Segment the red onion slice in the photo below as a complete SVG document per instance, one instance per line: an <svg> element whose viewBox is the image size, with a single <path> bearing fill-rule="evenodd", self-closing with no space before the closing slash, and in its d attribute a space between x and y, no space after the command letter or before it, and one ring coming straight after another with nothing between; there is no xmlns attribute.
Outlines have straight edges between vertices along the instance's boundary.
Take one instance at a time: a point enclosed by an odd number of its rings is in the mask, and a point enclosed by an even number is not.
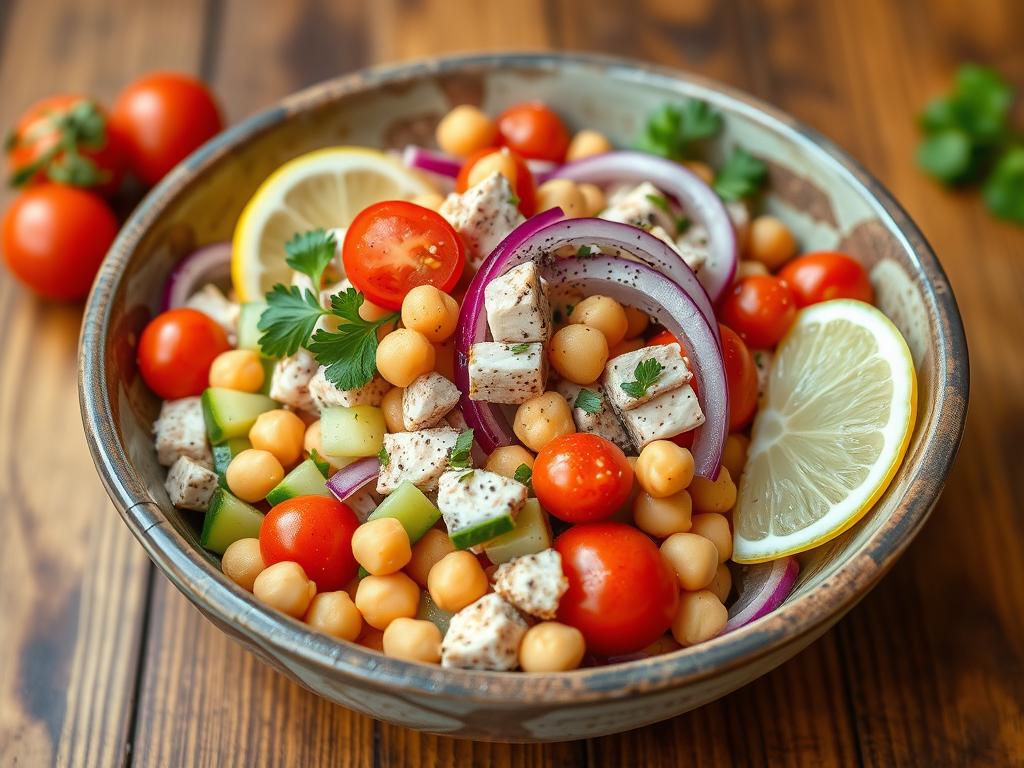
<svg viewBox="0 0 1024 768"><path fill-rule="evenodd" d="M708 258L698 276L713 302L717 302L732 283L738 257L736 235L726 208L715 192L697 176L679 164L663 158L636 151L616 151L590 157L562 166L552 177L604 185L620 182L642 183L646 180L677 200L689 216L706 227L709 240Z"/></svg>
<svg viewBox="0 0 1024 768"><path fill-rule="evenodd" d="M232 244L224 242L205 246L193 252L178 263L165 284L162 306L162 311L181 306L201 287L212 282L226 284L230 278Z"/></svg>
<svg viewBox="0 0 1024 768"><path fill-rule="evenodd" d="M453 179L457 178L462 164L458 159L439 151L432 150L414 145L407 145L402 153L402 160L406 166Z"/></svg>
<svg viewBox="0 0 1024 768"><path fill-rule="evenodd" d="M380 474L380 461L375 457L367 457L354 462L344 467L334 474L327 482L327 487L335 497L343 502Z"/></svg>
<svg viewBox="0 0 1024 768"><path fill-rule="evenodd" d="M800 570L799 563L795 557L786 557L772 562L750 565L732 565L740 571L734 574L734 581L739 587L739 593L735 602L729 609L729 618L723 633L730 632L767 615L779 607L792 591Z"/></svg>

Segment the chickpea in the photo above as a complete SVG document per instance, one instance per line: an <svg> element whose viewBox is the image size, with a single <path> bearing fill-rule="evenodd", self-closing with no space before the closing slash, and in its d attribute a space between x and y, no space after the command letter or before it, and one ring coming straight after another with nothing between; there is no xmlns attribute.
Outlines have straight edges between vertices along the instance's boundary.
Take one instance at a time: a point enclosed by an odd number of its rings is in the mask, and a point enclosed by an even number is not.
<svg viewBox="0 0 1024 768"><path fill-rule="evenodd" d="M369 322L374 322L392 313L392 310L376 304L364 298L364 302L360 305L358 312L361 318Z"/></svg>
<svg viewBox="0 0 1024 768"><path fill-rule="evenodd" d="M611 142L602 133L592 130L586 129L578 132L574 135L568 147L565 160L569 162L591 156L607 153L613 149Z"/></svg>
<svg viewBox="0 0 1024 768"><path fill-rule="evenodd" d="M356 560L372 575L385 575L397 572L406 566L411 558L411 546L408 534L402 524L395 518L382 517L374 520L369 520L358 527L353 534L351 542L352 551Z"/></svg>
<svg viewBox="0 0 1024 768"><path fill-rule="evenodd" d="M423 193L412 198L411 202L434 211L438 211L445 199L443 195L433 192Z"/></svg>
<svg viewBox="0 0 1024 768"><path fill-rule="evenodd" d="M436 130L436 138L438 145L444 152L461 157L465 157L479 150L493 145L497 135L497 126L488 116L477 107L464 104L455 107L439 121Z"/></svg>
<svg viewBox="0 0 1024 768"><path fill-rule="evenodd" d="M277 409L261 413L250 430L249 439L254 449L270 452L285 467L294 465L302 455L305 439L306 425L295 413L281 409Z"/></svg>
<svg viewBox="0 0 1024 768"><path fill-rule="evenodd" d="M211 387L220 387L250 393L258 392L263 386L265 377L265 371L260 357L255 351L238 349L234 349L222 353L216 357L211 365L209 373L209 383Z"/></svg>
<svg viewBox="0 0 1024 768"><path fill-rule="evenodd" d="M660 655L673 652L680 649L680 646L670 634L664 634L644 649L643 652L648 657Z"/></svg>
<svg viewBox="0 0 1024 768"><path fill-rule="evenodd" d="M429 593L436 605L443 610L456 612L469 605L487 593L489 586L488 579L478 559L470 551L460 550L446 555L431 568L427 579Z"/></svg>
<svg viewBox="0 0 1024 768"><path fill-rule="evenodd" d="M435 349L428 339L417 331L405 328L400 328L387 334L379 344L376 354L376 365L382 377L396 387L407 387L419 376L432 371L435 363Z"/></svg>
<svg viewBox="0 0 1024 768"><path fill-rule="evenodd" d="M708 164L701 161L686 161L683 164L687 169L696 175L709 186L714 183L715 173L713 169Z"/></svg>
<svg viewBox="0 0 1024 768"><path fill-rule="evenodd" d="M530 449L535 452L539 451L553 439L576 431L571 410L565 398L557 392L547 392L530 399L520 405L517 410L513 425L516 436Z"/></svg>
<svg viewBox="0 0 1024 768"><path fill-rule="evenodd" d="M717 480L713 481L700 477L695 477L691 483L689 489L692 498L694 510L700 513L707 512L727 513L735 505L737 497L737 489L727 468L723 466Z"/></svg>
<svg viewBox="0 0 1024 768"><path fill-rule="evenodd" d="M763 263L768 270L775 271L795 255L797 251L797 242L788 227L778 219L772 216L757 216L751 223L750 228L748 254L751 259Z"/></svg>
<svg viewBox="0 0 1024 768"><path fill-rule="evenodd" d="M310 603L316 593L316 586L307 576L304 570L297 562L283 561L269 566L256 577L253 587L254 595L262 602L292 617L299 618L305 614Z"/></svg>
<svg viewBox="0 0 1024 768"><path fill-rule="evenodd" d="M335 472L357 460L353 458L336 457L326 454L322 445L322 429L320 420L316 420L310 424L306 428L303 446L306 453L311 455L315 449L320 459L327 462L331 471Z"/></svg>
<svg viewBox="0 0 1024 768"><path fill-rule="evenodd" d="M573 181L566 179L552 179L540 185L536 191L536 208L538 212L557 207L561 209L567 218L576 218L586 216L588 212L585 198Z"/></svg>
<svg viewBox="0 0 1024 768"><path fill-rule="evenodd" d="M436 343L445 341L454 333L459 315L459 305L451 296L432 285L419 285L408 292L403 300L401 310L402 322L406 328L420 332L430 341Z"/></svg>
<svg viewBox="0 0 1024 768"><path fill-rule="evenodd" d="M521 446L513 445L496 448L489 456L485 466L486 470L511 478L513 478L518 467L524 464L532 469L535 460L535 456Z"/></svg>
<svg viewBox="0 0 1024 768"><path fill-rule="evenodd" d="M631 339L625 339L617 344L609 350L609 360L624 354L635 351L644 347L646 343L643 338L639 337Z"/></svg>
<svg viewBox="0 0 1024 768"><path fill-rule="evenodd" d="M720 563L718 567L714 578L707 589L713 593L720 601L724 603L730 594L732 585L732 579L731 572L726 563Z"/></svg>
<svg viewBox="0 0 1024 768"><path fill-rule="evenodd" d="M229 545L223 554L221 565L223 573L242 588L252 593L255 579L265 569L258 538L242 538Z"/></svg>
<svg viewBox="0 0 1024 768"><path fill-rule="evenodd" d="M440 663L442 636L440 630L435 624L427 620L401 617L391 622L383 633L383 651L386 656L431 664Z"/></svg>
<svg viewBox="0 0 1024 768"><path fill-rule="evenodd" d="M679 605L671 626L672 635L681 646L688 647L711 639L719 634L724 628L728 620L728 611L719 599L708 589L680 595Z"/></svg>
<svg viewBox="0 0 1024 768"><path fill-rule="evenodd" d="M718 563L723 563L730 559L732 554L733 540L729 522L725 516L719 513L702 513L693 516L692 521L691 532L709 539L716 547L718 554Z"/></svg>
<svg viewBox="0 0 1024 768"><path fill-rule="evenodd" d="M413 546L410 560L404 571L422 588L427 589L429 574L433 566L449 554L455 552L455 548L446 532L436 528L432 528Z"/></svg>
<svg viewBox="0 0 1024 768"><path fill-rule="evenodd" d="M406 574L400 572L379 576L372 575L364 577L360 582L356 592L355 604L365 621L374 628L384 630L394 619L402 617L412 618L417 614L420 596L420 589Z"/></svg>
<svg viewBox="0 0 1024 768"><path fill-rule="evenodd" d="M403 397L404 389L399 387L394 387L385 394L381 406L388 432L393 433L405 431L403 412Z"/></svg>
<svg viewBox="0 0 1024 768"><path fill-rule="evenodd" d="M631 339L641 336L649 325L650 319L646 313L634 307L626 306L624 308L627 320L627 331L624 338Z"/></svg>
<svg viewBox="0 0 1024 768"><path fill-rule="evenodd" d="M364 627L362 632L356 642L363 647L383 653L383 633L382 631L364 623Z"/></svg>
<svg viewBox="0 0 1024 768"><path fill-rule="evenodd" d="M577 629L555 621L544 621L531 627L524 635L519 648L519 663L524 672L558 672L576 669L582 661L586 648L582 633Z"/></svg>
<svg viewBox="0 0 1024 768"><path fill-rule="evenodd" d="M622 305L611 297L596 295L586 298L574 307L568 321L574 324L579 323L599 330L605 335L609 347L612 347L624 339L628 330L628 319Z"/></svg>
<svg viewBox="0 0 1024 768"><path fill-rule="evenodd" d="M596 185L589 183L578 184L578 189L584 198L585 204L586 215L591 216L595 216L607 206L607 202L604 192Z"/></svg>
<svg viewBox="0 0 1024 768"><path fill-rule="evenodd" d="M733 433L728 436L725 444L721 463L728 471L731 478L739 478L746 463L750 440L746 435L739 433Z"/></svg>
<svg viewBox="0 0 1024 768"><path fill-rule="evenodd" d="M549 356L550 362L560 376L576 384L587 385L594 383L601 375L607 362L609 345L606 336L596 328L581 324L572 324L562 328L555 333L550 343Z"/></svg>
<svg viewBox="0 0 1024 768"><path fill-rule="evenodd" d="M323 633L342 640L355 641L363 630L363 620L350 595L344 590L317 594L311 602L303 620L313 628Z"/></svg>
<svg viewBox="0 0 1024 768"><path fill-rule="evenodd" d="M671 496L688 487L693 479L695 470L693 456L687 448L681 447L667 440L657 440L646 445L640 452L636 467L636 479L647 493L656 498Z"/></svg>
<svg viewBox="0 0 1024 768"><path fill-rule="evenodd" d="M734 281L738 282L748 277L757 276L765 276L770 274L766 266L761 261L747 260L740 260L734 276Z"/></svg>
<svg viewBox="0 0 1024 768"><path fill-rule="evenodd" d="M228 466L225 475L228 488L235 496L244 501L254 503L264 499L269 492L284 479L284 470L279 460L271 453L265 450L247 449L235 456Z"/></svg>
<svg viewBox="0 0 1024 768"><path fill-rule="evenodd" d="M518 172L514 161L506 147L480 157L474 164L467 175L467 186L472 187L484 180L496 172L504 176L508 181L511 187L515 189Z"/></svg>
<svg viewBox="0 0 1024 768"><path fill-rule="evenodd" d="M691 501L687 491L682 490L672 496L661 498L655 498L646 493L639 493L632 505L634 524L641 530L656 538L664 538L676 533L688 532L691 527Z"/></svg>
<svg viewBox="0 0 1024 768"><path fill-rule="evenodd" d="M675 572L682 588L688 591L694 591L706 588L715 577L718 565L718 552L713 542L697 534L684 532L671 535L662 543L660 548L662 555Z"/></svg>

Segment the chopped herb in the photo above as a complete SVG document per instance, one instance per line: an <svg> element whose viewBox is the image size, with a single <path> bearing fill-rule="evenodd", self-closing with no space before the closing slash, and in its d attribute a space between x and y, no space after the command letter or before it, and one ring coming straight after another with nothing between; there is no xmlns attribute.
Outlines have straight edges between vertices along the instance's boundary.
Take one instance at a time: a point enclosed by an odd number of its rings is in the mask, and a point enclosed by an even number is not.
<svg viewBox="0 0 1024 768"><path fill-rule="evenodd" d="M328 462L321 457L317 450L313 449L310 453L310 458L324 477L328 478L330 474L330 466Z"/></svg>
<svg viewBox="0 0 1024 768"><path fill-rule="evenodd" d="M449 466L454 469L465 469L470 467L471 463L471 451L474 433L473 429L468 429L459 434L454 446L449 452L448 461Z"/></svg>
<svg viewBox="0 0 1024 768"><path fill-rule="evenodd" d="M333 234L321 229L311 231L295 234L285 245L287 263L292 269L309 277L315 290L319 290L322 282L323 272L335 255L337 243Z"/></svg>
<svg viewBox="0 0 1024 768"><path fill-rule="evenodd" d="M521 203L521 199L517 194L512 194L508 199L508 204L513 206L517 206Z"/></svg>
<svg viewBox="0 0 1024 768"><path fill-rule="evenodd" d="M571 316L574 310L575 305L573 304L567 304L565 305L566 313L567 317Z"/></svg>
<svg viewBox="0 0 1024 768"><path fill-rule="evenodd" d="M563 318L562 313L560 309L556 307L552 312L552 319L555 324L560 324Z"/></svg>
<svg viewBox="0 0 1024 768"><path fill-rule="evenodd" d="M527 352L530 348L530 343L520 343L512 346L510 350L513 355L519 355Z"/></svg>
<svg viewBox="0 0 1024 768"><path fill-rule="evenodd" d="M518 466L514 472L513 479L532 489L532 469L527 464L523 463Z"/></svg>
<svg viewBox="0 0 1024 768"><path fill-rule="evenodd" d="M467 483L473 476L476 471L471 469L458 477L458 482L463 483Z"/></svg>
<svg viewBox="0 0 1024 768"><path fill-rule="evenodd" d="M377 455L379 461L382 468L388 467L390 463L390 456L385 447L383 445L379 451Z"/></svg>
<svg viewBox="0 0 1024 768"><path fill-rule="evenodd" d="M600 394L587 388L582 388L579 392L573 403L574 407L579 408L590 414L596 414L602 409L602 398Z"/></svg>
<svg viewBox="0 0 1024 768"><path fill-rule="evenodd" d="M376 372L377 331L388 324L397 324L400 316L397 312L389 314L375 321L364 320L358 312L365 298L352 287L332 296L330 314L347 321L340 324L335 332L317 328L308 347L321 365L326 366L325 377L340 390L359 389L371 381Z"/></svg>
<svg viewBox="0 0 1024 768"><path fill-rule="evenodd" d="M723 117L706 102L701 100L689 100L679 105L667 104L652 113L636 146L640 150L679 161L691 155L694 144L717 134L722 129Z"/></svg>
<svg viewBox="0 0 1024 768"><path fill-rule="evenodd" d="M691 220L686 216L681 216L676 218L675 222L677 235L683 234L689 229L692 224Z"/></svg>
<svg viewBox="0 0 1024 768"><path fill-rule="evenodd" d="M736 147L716 176L713 187L719 196L728 201L737 201L751 196L756 193L767 178L767 166L741 147Z"/></svg>
<svg viewBox="0 0 1024 768"><path fill-rule="evenodd" d="M672 212L668 201L664 196L655 194L646 194L645 197L654 205L667 214L672 214Z"/></svg>
<svg viewBox="0 0 1024 768"><path fill-rule="evenodd" d="M576 256L579 258L589 258L592 254L592 247L588 245L581 245L577 250Z"/></svg>
<svg viewBox="0 0 1024 768"><path fill-rule="evenodd" d="M264 332L258 341L264 357L279 358L294 355L308 340L318 320L327 313L320 304L318 297L307 289L276 284L266 296L267 306L258 321L257 328Z"/></svg>
<svg viewBox="0 0 1024 768"><path fill-rule="evenodd" d="M635 399L641 399L650 387L655 383L665 367L654 358L647 358L638 363L634 371L634 381L620 384L622 390Z"/></svg>
<svg viewBox="0 0 1024 768"><path fill-rule="evenodd" d="M983 197L990 210L997 216L1024 224L1024 145L1009 150L1003 155L984 184Z"/></svg>

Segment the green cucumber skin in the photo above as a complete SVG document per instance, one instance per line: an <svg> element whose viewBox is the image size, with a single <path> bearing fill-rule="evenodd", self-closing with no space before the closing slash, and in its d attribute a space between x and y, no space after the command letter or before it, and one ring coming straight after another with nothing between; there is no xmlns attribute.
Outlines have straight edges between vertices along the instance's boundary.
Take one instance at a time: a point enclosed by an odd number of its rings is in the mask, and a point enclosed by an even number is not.
<svg viewBox="0 0 1024 768"><path fill-rule="evenodd" d="M258 329L258 322L263 312L267 307L267 303L262 301L247 302L242 305L240 310L238 330L238 348L259 352L260 348L259 341L263 332Z"/></svg>
<svg viewBox="0 0 1024 768"><path fill-rule="evenodd" d="M316 465L311 459L307 459L291 470L279 484L267 494L266 500L272 507L284 501L300 496L317 496L332 497L326 486L326 480Z"/></svg>
<svg viewBox="0 0 1024 768"><path fill-rule="evenodd" d="M260 511L242 501L223 489L218 488L215 492L205 517L200 539L201 546L221 556L230 545L241 538L258 538L260 529L264 516Z"/></svg>
<svg viewBox="0 0 1024 768"><path fill-rule="evenodd" d="M500 517L490 519L467 528L449 532L449 536L456 549L466 549L480 543L486 542L515 528L515 522L513 517L507 514Z"/></svg>
<svg viewBox="0 0 1024 768"><path fill-rule="evenodd" d="M518 557L539 552L552 546L552 535L547 515L536 498L529 498L516 516L514 530L486 543L484 547L485 554L497 565Z"/></svg>
<svg viewBox="0 0 1024 768"><path fill-rule="evenodd" d="M223 442L231 438L247 436L257 417L262 413L276 408L277 404L267 396L217 388L209 388L203 392L201 400L204 417L210 442L215 444ZM236 416L234 421L229 421L224 411L244 411L244 415L241 419Z"/></svg>
<svg viewBox="0 0 1024 768"><path fill-rule="evenodd" d="M405 481L380 504L368 517L367 521L388 517L396 518L404 527L413 545L441 519L441 512L418 488L409 481Z"/></svg>
<svg viewBox="0 0 1024 768"><path fill-rule="evenodd" d="M226 480L226 470L233 458L243 451L252 447L247 437L235 437L212 446L212 453L215 471L219 478L220 487L227 489Z"/></svg>

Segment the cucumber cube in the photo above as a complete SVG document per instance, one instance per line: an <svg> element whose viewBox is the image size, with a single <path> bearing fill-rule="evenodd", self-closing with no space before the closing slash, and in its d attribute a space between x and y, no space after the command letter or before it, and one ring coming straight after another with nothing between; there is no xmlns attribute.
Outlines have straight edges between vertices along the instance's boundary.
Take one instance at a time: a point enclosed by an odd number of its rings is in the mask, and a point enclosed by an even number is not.
<svg viewBox="0 0 1024 768"><path fill-rule="evenodd" d="M214 469L219 478L220 486L227 489L225 471L233 458L243 451L252 448L251 444L247 437L235 437L212 446Z"/></svg>
<svg viewBox="0 0 1024 768"><path fill-rule="evenodd" d="M242 392L224 388L209 388L202 394L202 404L207 431L211 442L215 444L233 438L246 436L260 414L278 407L277 403L267 396Z"/></svg>
<svg viewBox="0 0 1024 768"><path fill-rule="evenodd" d="M416 618L429 621L437 626L443 636L447 633L453 613L442 609L437 606L432 599L428 591L422 591L420 602Z"/></svg>
<svg viewBox="0 0 1024 768"><path fill-rule="evenodd" d="M371 520L387 517L395 518L404 526L411 543L416 543L441 517L440 511L415 485L405 480L397 489L384 499L374 512L366 519Z"/></svg>
<svg viewBox="0 0 1024 768"><path fill-rule="evenodd" d="M258 329L258 322L263 312L267 307L267 303L263 301L242 303L240 310L238 329L238 348L260 352L259 340L264 332Z"/></svg>
<svg viewBox="0 0 1024 768"><path fill-rule="evenodd" d="M274 506L288 499L300 496L321 496L332 497L326 486L326 479L315 463L311 459L307 459L291 470L279 484L269 492L266 498L267 502Z"/></svg>
<svg viewBox="0 0 1024 768"><path fill-rule="evenodd" d="M378 455L382 447L386 428L383 412L379 407L361 405L351 407L337 406L328 408L321 413L322 446L325 453L331 456L344 457L370 457Z"/></svg>
<svg viewBox="0 0 1024 768"><path fill-rule="evenodd" d="M518 557L543 551L552 546L552 537L548 516L536 498L529 498L516 517L514 529L485 543L483 548L486 555L494 564L502 564Z"/></svg>
<svg viewBox="0 0 1024 768"><path fill-rule="evenodd" d="M227 547L239 539L258 537L264 515L258 510L237 498L224 489L218 488L214 493L205 517L200 542L203 547L218 554L223 554Z"/></svg>

